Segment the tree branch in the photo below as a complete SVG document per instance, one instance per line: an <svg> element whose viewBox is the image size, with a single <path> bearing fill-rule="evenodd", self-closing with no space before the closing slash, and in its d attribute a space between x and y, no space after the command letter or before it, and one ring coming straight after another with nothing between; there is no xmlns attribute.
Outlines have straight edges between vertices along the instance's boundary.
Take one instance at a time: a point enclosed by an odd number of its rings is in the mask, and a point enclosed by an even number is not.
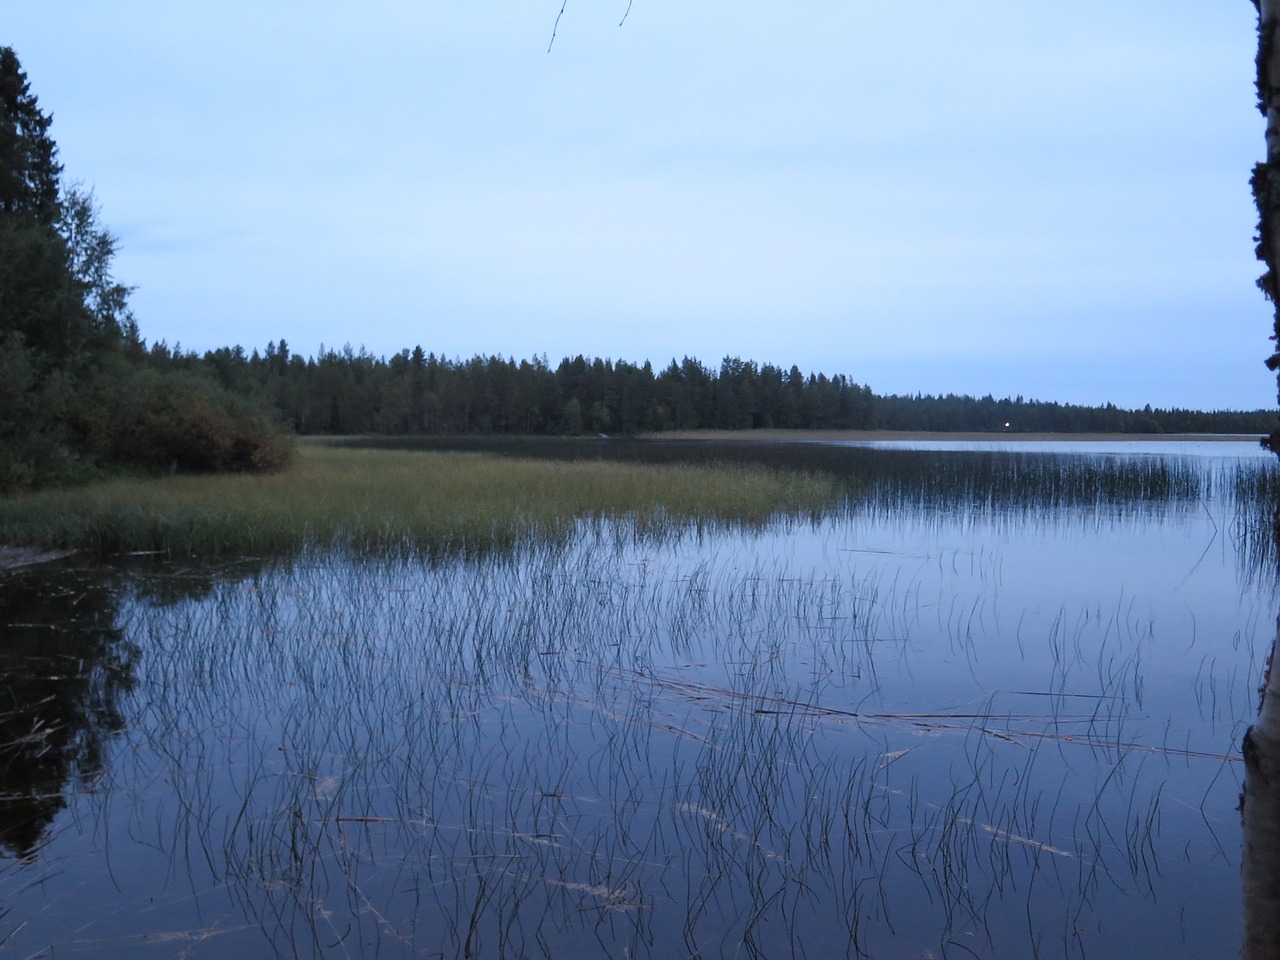
<svg viewBox="0 0 1280 960"><path fill-rule="evenodd" d="M567 5L567 0L563 0L562 5L553 25L553 28L549 44L547 49L547 53L550 53L554 43L558 26L559 23Z"/></svg>

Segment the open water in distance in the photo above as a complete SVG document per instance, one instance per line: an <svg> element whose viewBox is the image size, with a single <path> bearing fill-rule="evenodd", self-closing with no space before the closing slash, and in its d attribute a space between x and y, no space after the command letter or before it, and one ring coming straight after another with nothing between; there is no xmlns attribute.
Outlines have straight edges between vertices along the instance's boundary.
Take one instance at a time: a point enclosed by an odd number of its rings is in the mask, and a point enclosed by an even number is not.
<svg viewBox="0 0 1280 960"><path fill-rule="evenodd" d="M1245 446L1135 455L941 451L883 464L881 487L821 521L780 520L754 530L707 527L641 534L622 522L584 524L568 544L533 543L511 553L442 561L324 555L214 567L61 564L0 579L0 945L14 957L1032 957L1197 957L1234 954L1240 941L1238 743L1251 718L1276 611L1274 560L1258 527L1266 509L1236 494L1272 465Z"/></svg>

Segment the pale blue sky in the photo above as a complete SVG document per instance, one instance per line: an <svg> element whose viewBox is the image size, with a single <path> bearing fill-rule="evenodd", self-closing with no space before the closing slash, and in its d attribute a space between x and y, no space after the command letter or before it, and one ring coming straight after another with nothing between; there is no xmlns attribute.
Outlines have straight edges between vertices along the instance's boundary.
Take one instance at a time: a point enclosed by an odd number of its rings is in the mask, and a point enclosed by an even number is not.
<svg viewBox="0 0 1280 960"><path fill-rule="evenodd" d="M94 186L106 222L122 239L117 276L138 287L133 304L145 337L200 350L238 342L249 349L283 337L302 354L349 342L381 355L415 345L451 357L583 354L659 364L690 354L715 367L725 354L849 376L882 392L959 392L1131 406L1259 407L1275 405L1276 383L1260 362L1269 352L1269 309L1255 287L1249 171L1263 147L1252 82L1255 13L1250 2L1079 0L1071 5L984 0L780 4L719 0L635 0L622 27L626 1L569 0L553 50L546 50L561 0L168 2L42 0L6 8L0 41L14 46L53 125L68 175Z"/></svg>

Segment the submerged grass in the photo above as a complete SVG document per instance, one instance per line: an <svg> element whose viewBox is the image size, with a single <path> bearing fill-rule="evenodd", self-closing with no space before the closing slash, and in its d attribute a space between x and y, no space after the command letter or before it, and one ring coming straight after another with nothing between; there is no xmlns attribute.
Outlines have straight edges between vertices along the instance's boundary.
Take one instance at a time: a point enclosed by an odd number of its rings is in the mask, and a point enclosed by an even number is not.
<svg viewBox="0 0 1280 960"><path fill-rule="evenodd" d="M513 544L528 536L552 537L567 534L578 519L629 516L642 531L659 531L668 525L696 522L760 524L777 515L817 515L841 499L832 480L800 472L739 465L644 464L595 461L565 462L504 458L485 453L432 452L339 449L305 444L295 465L284 473L262 476L176 476L157 480L119 479L78 489L60 490L0 499L0 543L69 547L104 553L155 551L184 555L219 555L292 551L308 547L338 546L376 553L412 547L434 553L466 552Z"/></svg>

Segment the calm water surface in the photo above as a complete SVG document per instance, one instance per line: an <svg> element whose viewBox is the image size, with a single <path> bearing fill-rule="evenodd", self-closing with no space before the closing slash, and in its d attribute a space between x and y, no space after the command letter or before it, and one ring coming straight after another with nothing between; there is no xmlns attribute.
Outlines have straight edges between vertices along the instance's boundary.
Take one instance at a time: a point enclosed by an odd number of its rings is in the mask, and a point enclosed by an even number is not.
<svg viewBox="0 0 1280 960"><path fill-rule="evenodd" d="M1205 957L1239 950L1239 740L1251 718L1276 609L1271 557L1249 533L1261 511L1236 499L1235 476L1271 467L1247 445L1203 444L1211 450L978 451L977 475L1015 477L997 489L963 481L970 451L944 451L822 521L779 520L760 530L711 528L642 535L624 523L584 524L572 542L449 562L316 555L214 568L125 562L105 569L70 563L0 579L0 742L0 944L15 957L831 957ZM920 479L946 475L950 493Z"/></svg>
<svg viewBox="0 0 1280 960"><path fill-rule="evenodd" d="M1068 455L1090 455L1185 458L1192 457L1237 461L1270 461L1275 455L1261 447L1257 438L1219 439L1138 440L985 440L981 441L936 439L860 441L841 445L860 446L876 449L901 449L955 452L978 451L1009 453L1044 453Z"/></svg>

